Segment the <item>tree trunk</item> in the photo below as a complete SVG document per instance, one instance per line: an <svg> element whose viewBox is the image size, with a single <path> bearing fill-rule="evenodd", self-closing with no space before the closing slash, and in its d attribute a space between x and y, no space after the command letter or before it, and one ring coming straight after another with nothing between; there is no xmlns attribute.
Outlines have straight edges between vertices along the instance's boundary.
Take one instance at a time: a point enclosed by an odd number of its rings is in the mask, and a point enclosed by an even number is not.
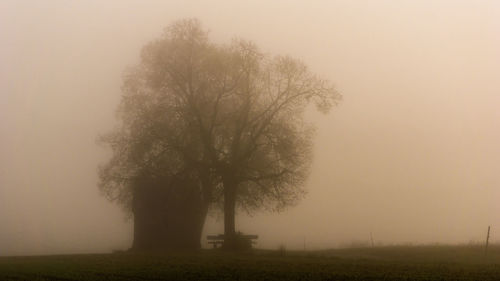
<svg viewBox="0 0 500 281"><path fill-rule="evenodd" d="M237 184L231 175L223 178L224 190L224 249L234 249L235 239L236 234L235 227L235 216L236 198Z"/></svg>

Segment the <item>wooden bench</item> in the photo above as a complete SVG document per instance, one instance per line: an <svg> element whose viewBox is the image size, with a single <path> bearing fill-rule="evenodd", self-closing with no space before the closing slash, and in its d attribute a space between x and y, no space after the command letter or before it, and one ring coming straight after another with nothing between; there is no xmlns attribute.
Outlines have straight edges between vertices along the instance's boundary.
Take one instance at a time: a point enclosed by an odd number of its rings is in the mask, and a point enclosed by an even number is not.
<svg viewBox="0 0 500 281"><path fill-rule="evenodd" d="M207 235L208 244L214 245L213 246L213 248L217 248L220 244L220 247L224 242L225 236L222 234L218 234L220 235ZM237 234L237 236L238 238L250 240L251 244L255 244L257 239L258 239L258 235L249 235Z"/></svg>
<svg viewBox="0 0 500 281"><path fill-rule="evenodd" d="M212 244L213 246L213 248L217 248L218 246L223 244L224 239L223 236L225 235L207 235L208 244Z"/></svg>

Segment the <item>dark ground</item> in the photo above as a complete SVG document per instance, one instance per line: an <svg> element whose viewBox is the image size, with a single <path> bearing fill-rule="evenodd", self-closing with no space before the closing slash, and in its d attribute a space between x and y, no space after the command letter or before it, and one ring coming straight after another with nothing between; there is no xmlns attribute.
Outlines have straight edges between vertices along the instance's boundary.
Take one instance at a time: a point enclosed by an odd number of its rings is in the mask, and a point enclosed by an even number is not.
<svg viewBox="0 0 500 281"><path fill-rule="evenodd" d="M212 250L205 250L195 253L176 253L160 255L131 254L127 253L83 255L72 255L17 257L0 257L0 280L500 280L500 246L491 247L486 257L482 246L392 246L386 247L355 249L343 249L319 251L281 251L257 250L248 253L230 254Z"/></svg>

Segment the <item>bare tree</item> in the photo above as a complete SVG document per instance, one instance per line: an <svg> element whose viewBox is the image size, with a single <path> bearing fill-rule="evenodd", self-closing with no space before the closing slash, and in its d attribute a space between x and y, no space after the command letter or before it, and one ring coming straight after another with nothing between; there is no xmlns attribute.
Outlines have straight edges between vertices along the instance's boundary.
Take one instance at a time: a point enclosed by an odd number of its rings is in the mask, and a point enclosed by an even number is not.
<svg viewBox="0 0 500 281"><path fill-rule="evenodd" d="M196 20L181 20L168 27L161 38L146 45L142 52L141 63L129 72L124 79L123 98L120 112L123 125L109 142L114 148L115 156L102 171L101 176L101 188L110 196L116 192L118 200L126 199L129 193L123 192L128 183L119 181L123 175L133 179L141 172L156 173L170 177L184 177L187 173L200 185L200 191L206 204L221 202L224 212L225 247L232 248L235 240L235 212L237 205L248 211L264 208L276 210L295 203L302 197L304 185L310 164L313 127L304 121L303 114L310 103L315 104L320 111L327 112L341 97L328 82L312 74L302 62L286 56L271 56L263 54L253 43L234 39L230 45L220 45L209 42L207 33ZM106 180L113 169L118 169L113 180Z"/></svg>

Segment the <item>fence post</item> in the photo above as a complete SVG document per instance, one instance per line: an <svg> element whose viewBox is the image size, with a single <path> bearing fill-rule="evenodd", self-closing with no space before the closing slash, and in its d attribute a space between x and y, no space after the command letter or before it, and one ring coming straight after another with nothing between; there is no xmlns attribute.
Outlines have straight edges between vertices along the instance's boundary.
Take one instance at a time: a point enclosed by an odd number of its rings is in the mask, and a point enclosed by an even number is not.
<svg viewBox="0 0 500 281"><path fill-rule="evenodd" d="M488 226L487 236L486 238L485 253L485 257L487 254L488 246L489 242L490 232L490 226Z"/></svg>

